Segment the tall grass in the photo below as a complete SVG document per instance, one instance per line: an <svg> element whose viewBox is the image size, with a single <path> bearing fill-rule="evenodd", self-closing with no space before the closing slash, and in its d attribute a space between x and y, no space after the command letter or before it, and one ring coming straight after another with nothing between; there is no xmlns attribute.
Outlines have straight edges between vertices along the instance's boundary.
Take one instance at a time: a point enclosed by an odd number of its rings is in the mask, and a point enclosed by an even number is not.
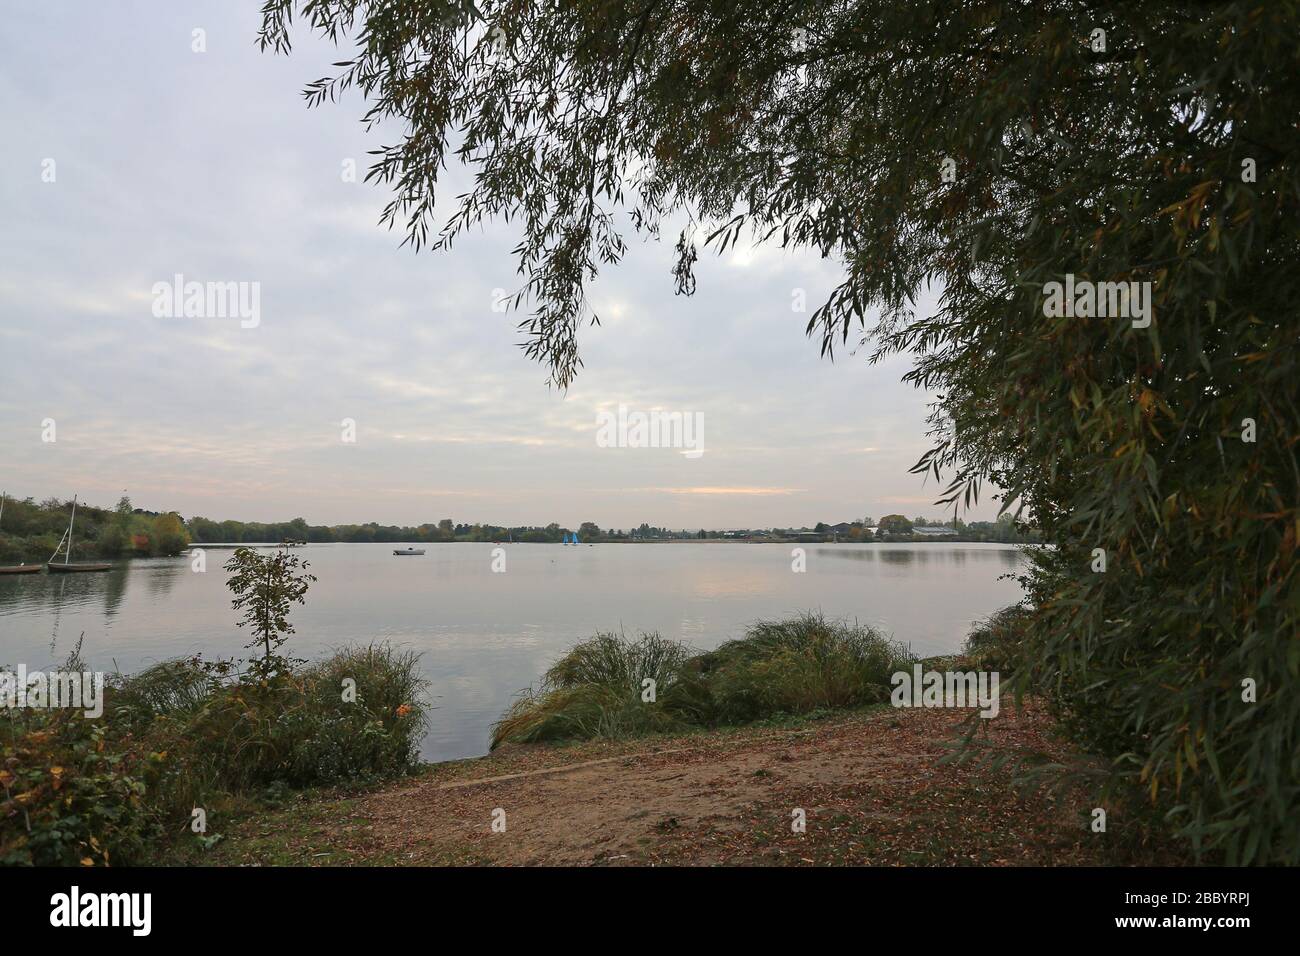
<svg viewBox="0 0 1300 956"><path fill-rule="evenodd" d="M642 635L636 642L611 633L600 633L573 648L545 673L538 687L523 691L493 728L493 747L507 739L522 742L601 737L621 737L679 728L683 722L671 709L643 701L650 689L644 682L651 679L656 700L673 689L690 654L689 648L653 633Z"/></svg>
<svg viewBox="0 0 1300 956"><path fill-rule="evenodd" d="M825 619L822 615L807 614L787 621L760 622L750 627L744 638L728 642L695 660L692 675L708 693L700 715L710 724L743 723L781 713L798 714L820 709L853 708L888 699L891 673L910 666L913 658L905 647L868 627Z"/></svg>
<svg viewBox="0 0 1300 956"><path fill-rule="evenodd" d="M781 714L801 714L820 709L856 707L888 699L890 674L911 664L913 658L904 646L868 628L808 614L786 621L756 623L743 636L705 654L655 634L644 634L637 641L602 633L575 646L546 672L538 688L524 691L493 728L492 748L506 742L625 737L649 733L745 723ZM654 679L654 701L645 700L645 678Z"/></svg>

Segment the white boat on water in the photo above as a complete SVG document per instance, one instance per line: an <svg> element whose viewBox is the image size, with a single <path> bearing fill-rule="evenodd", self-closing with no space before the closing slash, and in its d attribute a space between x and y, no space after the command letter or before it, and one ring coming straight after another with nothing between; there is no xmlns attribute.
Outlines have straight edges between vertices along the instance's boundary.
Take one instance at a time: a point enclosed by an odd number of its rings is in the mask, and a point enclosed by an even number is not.
<svg viewBox="0 0 1300 956"><path fill-rule="evenodd" d="M394 549L393 554L396 555L425 555L425 549L404 548L402 549Z"/></svg>

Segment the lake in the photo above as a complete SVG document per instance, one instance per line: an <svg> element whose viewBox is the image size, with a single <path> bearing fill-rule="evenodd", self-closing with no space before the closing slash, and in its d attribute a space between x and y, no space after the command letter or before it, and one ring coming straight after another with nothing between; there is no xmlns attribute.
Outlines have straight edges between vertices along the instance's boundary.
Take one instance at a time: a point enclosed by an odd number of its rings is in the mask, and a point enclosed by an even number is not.
<svg viewBox="0 0 1300 956"><path fill-rule="evenodd" d="M972 622L1020 598L1020 586L1009 577L1025 560L1017 548L1001 544L937 543L806 545L806 572L793 573L790 545L727 543L553 545L505 544L506 572L492 573L492 544L432 544L423 557L394 557L390 544L320 544L298 549L319 579L289 617L297 629L285 649L293 657L316 658L339 646L381 638L420 651L434 707L422 752L431 761L485 754L491 725L519 690L529 685L572 644L599 631L657 631L705 650L741 634L748 623L810 610L874 626L926 655L956 652ZM213 550L204 573L192 571L190 558L132 560L101 574L0 576L0 664L36 669L60 662L84 633L82 654L90 669L130 673L161 660L202 652L207 659L244 655L245 633L236 627L222 565L231 551Z"/></svg>

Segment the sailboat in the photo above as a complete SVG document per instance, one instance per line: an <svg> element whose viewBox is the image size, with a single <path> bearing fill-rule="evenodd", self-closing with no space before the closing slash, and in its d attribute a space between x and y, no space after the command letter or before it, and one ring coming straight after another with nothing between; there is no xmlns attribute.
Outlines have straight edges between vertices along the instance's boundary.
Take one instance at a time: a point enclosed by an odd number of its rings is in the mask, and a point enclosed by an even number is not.
<svg viewBox="0 0 1300 956"><path fill-rule="evenodd" d="M38 573L41 567L38 563L30 565L23 563L15 566L0 566L0 574L29 574ZM5 494L0 491L0 519L2 519L5 499Z"/></svg>
<svg viewBox="0 0 1300 956"><path fill-rule="evenodd" d="M65 573L107 571L113 566L109 563L70 563L73 537L72 533L74 524L77 500L75 496L69 526L61 539L59 544L46 565L47 569L52 573ZM62 552L65 560L61 563L56 563L54 559Z"/></svg>

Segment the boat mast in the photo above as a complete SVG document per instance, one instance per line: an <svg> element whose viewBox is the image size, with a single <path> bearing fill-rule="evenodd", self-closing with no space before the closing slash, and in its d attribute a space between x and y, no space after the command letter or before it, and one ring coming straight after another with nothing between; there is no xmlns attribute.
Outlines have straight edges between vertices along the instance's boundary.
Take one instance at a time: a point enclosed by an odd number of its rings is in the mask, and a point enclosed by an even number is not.
<svg viewBox="0 0 1300 956"><path fill-rule="evenodd" d="M65 559L64 564L67 565L69 560L73 541L72 535L77 501L76 495L74 495L73 509L67 534L67 550L65 553Z"/></svg>

